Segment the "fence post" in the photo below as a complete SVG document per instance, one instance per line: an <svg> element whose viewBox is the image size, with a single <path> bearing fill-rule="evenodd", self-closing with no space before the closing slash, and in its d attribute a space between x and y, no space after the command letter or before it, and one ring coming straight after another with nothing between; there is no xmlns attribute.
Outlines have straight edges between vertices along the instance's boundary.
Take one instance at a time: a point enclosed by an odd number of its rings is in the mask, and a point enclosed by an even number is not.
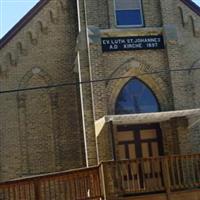
<svg viewBox="0 0 200 200"><path fill-rule="evenodd" d="M104 200L108 199L107 198L106 188L105 179L105 172L104 165L103 161L100 165L100 176L101 184L100 182L101 186L101 192Z"/></svg>
<svg viewBox="0 0 200 200"><path fill-rule="evenodd" d="M163 163L162 161L163 165L162 163L163 173L164 185L167 197L168 200L172 199L171 198L171 186L170 175L169 168L169 164L168 160L171 158L167 157L163 157Z"/></svg>
<svg viewBox="0 0 200 200"><path fill-rule="evenodd" d="M34 194L35 200L41 200L40 191L39 181L34 180L33 182L34 188Z"/></svg>

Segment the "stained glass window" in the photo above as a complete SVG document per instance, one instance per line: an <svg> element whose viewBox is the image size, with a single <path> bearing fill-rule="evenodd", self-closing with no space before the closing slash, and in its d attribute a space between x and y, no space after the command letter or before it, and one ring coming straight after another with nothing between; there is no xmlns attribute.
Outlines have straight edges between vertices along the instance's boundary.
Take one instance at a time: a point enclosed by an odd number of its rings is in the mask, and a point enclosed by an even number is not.
<svg viewBox="0 0 200 200"><path fill-rule="evenodd" d="M138 79L134 78L136 79L132 79L124 86L119 94L116 102L115 111L116 114L126 114L137 113L141 113L158 112L159 110L159 105L157 100L155 96L149 87L144 83Z"/></svg>

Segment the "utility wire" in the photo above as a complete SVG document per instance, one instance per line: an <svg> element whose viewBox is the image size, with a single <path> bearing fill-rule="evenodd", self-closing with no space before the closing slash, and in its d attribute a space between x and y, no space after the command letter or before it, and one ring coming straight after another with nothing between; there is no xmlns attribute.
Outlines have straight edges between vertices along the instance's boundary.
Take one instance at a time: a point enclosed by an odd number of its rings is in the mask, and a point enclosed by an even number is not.
<svg viewBox="0 0 200 200"><path fill-rule="evenodd" d="M62 83L58 84L54 84L45 86L32 87L24 88L15 89L0 91L0 94L11 93L26 91L38 90L43 89L57 88L60 87L76 85L85 84L93 83L104 82L108 83L108 81L110 81L122 79L132 78L136 77L136 75L132 75L134 76L125 76L109 78L102 79L90 80L83 81L69 82ZM137 77L143 76L145 75L149 75L162 73L171 72L179 72L186 71L190 72L194 70L199 70L200 68L200 67L195 67L197 68L189 68L175 69L163 70L148 72L143 73L139 74L137 74Z"/></svg>

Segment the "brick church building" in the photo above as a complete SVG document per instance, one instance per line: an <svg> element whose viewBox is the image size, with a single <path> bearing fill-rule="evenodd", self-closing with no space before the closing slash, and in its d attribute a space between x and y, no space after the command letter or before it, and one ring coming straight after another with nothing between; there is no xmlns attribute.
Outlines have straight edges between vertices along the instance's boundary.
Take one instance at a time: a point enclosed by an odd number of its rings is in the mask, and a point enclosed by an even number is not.
<svg viewBox="0 0 200 200"><path fill-rule="evenodd" d="M1 39L0 46L0 172L0 180L4 180L96 165L103 161L157 157L167 155L200 153L200 147L200 61L200 8L190 0L66 0L41 0Z"/></svg>

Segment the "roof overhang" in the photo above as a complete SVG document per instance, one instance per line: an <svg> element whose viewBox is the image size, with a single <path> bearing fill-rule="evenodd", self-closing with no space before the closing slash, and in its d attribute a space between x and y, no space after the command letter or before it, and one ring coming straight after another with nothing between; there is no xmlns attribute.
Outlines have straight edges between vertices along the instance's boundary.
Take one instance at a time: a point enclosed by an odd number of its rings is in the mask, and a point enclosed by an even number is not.
<svg viewBox="0 0 200 200"><path fill-rule="evenodd" d="M180 110L163 112L147 113L136 114L118 115L107 115L95 121L95 126L96 136L98 136L101 131L106 123L112 122L113 124L120 125L137 124L154 123L158 123L162 122L167 121L173 118L187 117L187 118L191 117L200 116L200 109L190 109L188 110Z"/></svg>
<svg viewBox="0 0 200 200"><path fill-rule="evenodd" d="M193 11L198 15L200 16L200 7L196 4L198 3L196 3L191 0L180 0Z"/></svg>

